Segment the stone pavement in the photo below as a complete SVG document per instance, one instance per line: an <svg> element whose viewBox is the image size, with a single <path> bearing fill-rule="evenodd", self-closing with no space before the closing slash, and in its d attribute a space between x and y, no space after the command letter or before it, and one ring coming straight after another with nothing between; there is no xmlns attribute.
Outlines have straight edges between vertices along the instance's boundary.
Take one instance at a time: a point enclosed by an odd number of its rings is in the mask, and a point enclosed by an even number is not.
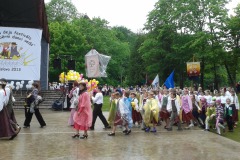
<svg viewBox="0 0 240 160"><path fill-rule="evenodd" d="M67 125L67 122L70 112L53 111L46 109L42 109L41 112L48 126L44 128L39 128L39 125L34 115L31 125L32 128L22 129L19 135L13 141L5 140L0 140L0 159L3 160L76 160L80 159L87 160L96 159L113 160L146 160L197 160L240 160L240 143L228 139L209 132L204 132L196 127L193 129L180 132L176 131L176 127L172 132L165 131L162 126L157 128L158 130L157 134L150 133L146 133L137 128L133 129L131 134L127 136L123 135L120 128L118 130L115 137L110 137L106 134L111 130L104 130L101 121L97 118L97 123L95 127L95 131L89 131L89 135L88 139L72 139L71 137L74 133L73 129ZM22 126L24 119L24 110L15 110L15 114L19 124ZM107 112L103 114L107 116Z"/></svg>

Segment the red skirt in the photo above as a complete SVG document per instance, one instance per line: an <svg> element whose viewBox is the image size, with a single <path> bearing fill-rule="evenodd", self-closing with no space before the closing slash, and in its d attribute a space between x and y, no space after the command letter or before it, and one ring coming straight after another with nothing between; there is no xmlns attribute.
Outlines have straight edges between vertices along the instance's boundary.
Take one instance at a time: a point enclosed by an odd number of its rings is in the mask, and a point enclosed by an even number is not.
<svg viewBox="0 0 240 160"><path fill-rule="evenodd" d="M132 115L133 123L137 122L141 122L142 120L142 118L141 113L136 111L137 110L132 110Z"/></svg>
<svg viewBox="0 0 240 160"><path fill-rule="evenodd" d="M166 110L161 110L160 113L160 118L162 118L164 120L169 118L170 116L169 112Z"/></svg>
<svg viewBox="0 0 240 160"><path fill-rule="evenodd" d="M182 121L186 121L188 124L190 121L190 120L194 119L194 118L191 112L188 112L187 115L183 109L182 114Z"/></svg>
<svg viewBox="0 0 240 160"><path fill-rule="evenodd" d="M115 118L114 122L114 126L121 125L123 124L123 121L120 115L121 114L117 112Z"/></svg>
<svg viewBox="0 0 240 160"><path fill-rule="evenodd" d="M233 112L233 117L232 118L234 122L238 122L239 118L238 120L238 109L235 109L234 114Z"/></svg>

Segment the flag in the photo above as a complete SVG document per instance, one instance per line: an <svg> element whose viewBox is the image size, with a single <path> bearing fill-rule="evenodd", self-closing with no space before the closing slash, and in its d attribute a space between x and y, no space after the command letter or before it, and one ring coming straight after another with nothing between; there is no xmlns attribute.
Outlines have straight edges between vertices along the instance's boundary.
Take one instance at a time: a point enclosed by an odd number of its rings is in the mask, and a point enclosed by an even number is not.
<svg viewBox="0 0 240 160"><path fill-rule="evenodd" d="M167 89L172 88L174 88L174 78L173 80L174 76L174 70L169 76L164 83L164 85L165 85Z"/></svg>
<svg viewBox="0 0 240 160"><path fill-rule="evenodd" d="M157 87L159 84L159 75L157 74L152 83L153 86Z"/></svg>

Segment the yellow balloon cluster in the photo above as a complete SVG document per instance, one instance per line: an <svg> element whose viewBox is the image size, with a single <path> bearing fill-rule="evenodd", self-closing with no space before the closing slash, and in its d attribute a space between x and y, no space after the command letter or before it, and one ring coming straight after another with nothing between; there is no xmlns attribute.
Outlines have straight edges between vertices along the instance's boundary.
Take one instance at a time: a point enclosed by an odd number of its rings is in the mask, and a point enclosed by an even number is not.
<svg viewBox="0 0 240 160"><path fill-rule="evenodd" d="M95 79L88 81L87 86L87 88L89 92L96 88L97 88L97 86L99 83L100 82Z"/></svg>
<svg viewBox="0 0 240 160"><path fill-rule="evenodd" d="M62 83L70 81L76 81L74 80L81 81L83 78L83 74L79 74L78 72L71 70L67 73L67 74L63 72L59 75L59 81Z"/></svg>

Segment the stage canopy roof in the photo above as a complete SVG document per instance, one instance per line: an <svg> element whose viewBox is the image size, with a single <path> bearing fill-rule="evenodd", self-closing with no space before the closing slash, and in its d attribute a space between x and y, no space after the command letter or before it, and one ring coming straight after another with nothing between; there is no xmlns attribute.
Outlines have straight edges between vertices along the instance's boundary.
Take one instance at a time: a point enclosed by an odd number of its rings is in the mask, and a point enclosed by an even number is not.
<svg viewBox="0 0 240 160"><path fill-rule="evenodd" d="M43 36L48 43L49 41L49 32L47 19L47 15L46 13L44 0L0 0L0 26L11 27L35 28L43 29Z"/></svg>

